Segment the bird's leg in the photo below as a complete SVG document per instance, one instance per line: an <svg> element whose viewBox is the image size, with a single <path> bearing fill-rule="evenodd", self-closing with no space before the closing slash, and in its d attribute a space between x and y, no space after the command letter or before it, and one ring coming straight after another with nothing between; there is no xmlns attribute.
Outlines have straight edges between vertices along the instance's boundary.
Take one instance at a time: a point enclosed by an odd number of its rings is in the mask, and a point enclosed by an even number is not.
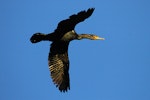
<svg viewBox="0 0 150 100"><path fill-rule="evenodd" d="M42 41L53 41L53 39L54 35L52 34L48 34L40 33L37 33L33 34L33 35L30 39L30 40L32 43L36 43Z"/></svg>

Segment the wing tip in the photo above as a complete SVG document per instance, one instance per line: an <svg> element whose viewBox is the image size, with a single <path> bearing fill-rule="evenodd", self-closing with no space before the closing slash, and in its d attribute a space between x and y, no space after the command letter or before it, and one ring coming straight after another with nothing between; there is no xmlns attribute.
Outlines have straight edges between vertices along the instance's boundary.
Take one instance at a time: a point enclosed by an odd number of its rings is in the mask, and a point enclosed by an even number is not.
<svg viewBox="0 0 150 100"><path fill-rule="evenodd" d="M93 7L92 7L87 10L93 10L94 12L95 8Z"/></svg>
<svg viewBox="0 0 150 100"><path fill-rule="evenodd" d="M60 89L59 87L60 92L64 92L62 93L68 92L69 89L70 91L70 87L68 87L64 89Z"/></svg>
<svg viewBox="0 0 150 100"><path fill-rule="evenodd" d="M93 12L95 9L93 6L91 9L90 7L87 11Z"/></svg>
<svg viewBox="0 0 150 100"><path fill-rule="evenodd" d="M87 14L88 12L91 16L93 12L94 12L95 8L90 8L87 10Z"/></svg>

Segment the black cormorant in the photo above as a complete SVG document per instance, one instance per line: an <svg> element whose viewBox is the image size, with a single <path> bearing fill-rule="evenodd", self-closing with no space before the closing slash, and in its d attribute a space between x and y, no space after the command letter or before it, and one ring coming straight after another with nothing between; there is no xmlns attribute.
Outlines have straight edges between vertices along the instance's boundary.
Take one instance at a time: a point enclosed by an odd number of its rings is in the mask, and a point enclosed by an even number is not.
<svg viewBox="0 0 150 100"><path fill-rule="evenodd" d="M30 40L32 43L36 43L42 41L42 40L45 41L45 40L52 41L52 42L49 55L48 58L49 69L50 69L52 79L54 83L59 89L62 93L62 91L65 92L69 89L70 89L69 76L69 67L68 50L68 46L71 40L91 39L92 40L103 40L105 39L92 34L77 34L74 29L76 25L77 24L83 21L87 18L91 16L94 10L94 8L90 8L86 11L82 11L77 14L72 15L67 19L60 22L59 23L56 30L53 32L49 34L37 33L33 34L33 35L30 39Z"/></svg>

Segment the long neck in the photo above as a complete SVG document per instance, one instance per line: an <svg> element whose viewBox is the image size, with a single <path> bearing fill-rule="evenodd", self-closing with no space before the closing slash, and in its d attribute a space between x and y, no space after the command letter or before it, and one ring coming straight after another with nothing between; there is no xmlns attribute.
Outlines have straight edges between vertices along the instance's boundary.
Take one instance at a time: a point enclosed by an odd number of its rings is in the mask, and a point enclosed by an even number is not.
<svg viewBox="0 0 150 100"><path fill-rule="evenodd" d="M78 40L85 39L91 39L91 35L87 34L78 34L78 39L77 37Z"/></svg>

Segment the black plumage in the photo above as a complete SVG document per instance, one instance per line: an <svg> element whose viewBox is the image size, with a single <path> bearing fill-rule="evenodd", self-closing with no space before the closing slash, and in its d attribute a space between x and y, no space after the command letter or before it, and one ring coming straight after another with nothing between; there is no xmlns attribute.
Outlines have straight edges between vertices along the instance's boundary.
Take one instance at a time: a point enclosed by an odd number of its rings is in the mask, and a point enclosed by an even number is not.
<svg viewBox="0 0 150 100"><path fill-rule="evenodd" d="M77 24L83 21L87 18L91 16L94 10L94 8L91 8L86 11L82 11L77 14L75 14L71 16L67 19L60 22L57 27L55 31L49 34L37 33L33 34L33 35L30 39L31 42L34 43L41 42L39 41L45 40L52 41L52 42L49 55L48 58L49 69L50 69L52 79L54 83L58 87L60 91L66 92L69 88L70 90L69 71L69 65L68 50L68 46L70 42L71 41L77 39L77 40L84 39L99 40L103 40L105 39L92 34L77 34L74 29L76 25Z"/></svg>

